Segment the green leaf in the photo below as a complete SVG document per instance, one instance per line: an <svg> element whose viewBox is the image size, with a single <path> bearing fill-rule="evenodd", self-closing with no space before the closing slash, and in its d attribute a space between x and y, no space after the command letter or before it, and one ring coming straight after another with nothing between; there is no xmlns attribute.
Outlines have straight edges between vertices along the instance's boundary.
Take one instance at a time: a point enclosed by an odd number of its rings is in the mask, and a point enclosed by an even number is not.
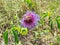
<svg viewBox="0 0 60 45"><path fill-rule="evenodd" d="M8 31L6 30L3 34L3 38L5 42L6 45L8 45Z"/></svg>
<svg viewBox="0 0 60 45"><path fill-rule="evenodd" d="M40 24L44 24L44 20L42 18L40 21Z"/></svg>
<svg viewBox="0 0 60 45"><path fill-rule="evenodd" d="M33 5L32 0L25 0L25 1L28 5L30 7Z"/></svg>
<svg viewBox="0 0 60 45"><path fill-rule="evenodd" d="M16 26L14 25L14 26L12 26L11 30L12 30L13 33L14 34L15 42L16 44L19 42L19 39L18 39L18 32L20 32L20 26ZM17 32L17 31L19 31Z"/></svg>
<svg viewBox="0 0 60 45"><path fill-rule="evenodd" d="M42 14L43 18L44 18L48 16L48 12Z"/></svg>
<svg viewBox="0 0 60 45"><path fill-rule="evenodd" d="M25 3L26 1L29 5L31 2L31 0L25 0Z"/></svg>
<svg viewBox="0 0 60 45"><path fill-rule="evenodd" d="M51 20L50 25L51 29L53 29L53 22Z"/></svg>
<svg viewBox="0 0 60 45"><path fill-rule="evenodd" d="M53 22L51 17L49 17L49 24L51 28L52 30L53 28Z"/></svg>
<svg viewBox="0 0 60 45"><path fill-rule="evenodd" d="M60 16L57 16L56 20L58 28L59 30L60 28Z"/></svg>
<svg viewBox="0 0 60 45"><path fill-rule="evenodd" d="M11 30L18 30L16 31L20 32L20 28L22 27L18 26L12 26Z"/></svg>
<svg viewBox="0 0 60 45"><path fill-rule="evenodd" d="M51 31L47 29L42 31L45 33L46 34L50 32Z"/></svg>
<svg viewBox="0 0 60 45"><path fill-rule="evenodd" d="M14 37L16 45L17 43L18 45L19 40L18 37L18 33L14 30L12 30L13 32Z"/></svg>
<svg viewBox="0 0 60 45"><path fill-rule="evenodd" d="M20 33L22 35L27 35L28 33L28 29L26 28L21 28Z"/></svg>
<svg viewBox="0 0 60 45"><path fill-rule="evenodd" d="M60 20L56 20L57 22L58 29L60 29Z"/></svg>

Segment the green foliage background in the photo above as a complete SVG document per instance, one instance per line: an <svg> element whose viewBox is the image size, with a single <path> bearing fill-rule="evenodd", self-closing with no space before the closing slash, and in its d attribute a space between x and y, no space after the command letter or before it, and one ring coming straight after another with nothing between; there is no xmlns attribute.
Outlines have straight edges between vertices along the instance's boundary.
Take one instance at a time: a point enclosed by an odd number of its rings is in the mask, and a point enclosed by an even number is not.
<svg viewBox="0 0 60 45"><path fill-rule="evenodd" d="M2 34L6 31L7 28L8 30L8 37L5 38L8 38L8 45L13 45L11 44L15 45L15 41L17 41L18 43L18 39L17 38L19 38L19 43L16 45L44 45L42 44L47 45L60 45L59 41L60 43L60 0L0 0L0 44L3 45L4 45L4 42ZM27 10L33 11L37 13L40 17L40 20L39 25L38 25L32 30L28 30L28 34L24 36L25 35L21 35L22 33L20 35L19 29L20 31L19 26L20 25L19 21L25 13ZM11 29L13 26L14 25L15 25L17 29L15 30L14 28L15 32L13 31L12 33ZM15 39L17 40L14 40L14 36L15 34ZM16 36L17 34L17 37Z"/></svg>

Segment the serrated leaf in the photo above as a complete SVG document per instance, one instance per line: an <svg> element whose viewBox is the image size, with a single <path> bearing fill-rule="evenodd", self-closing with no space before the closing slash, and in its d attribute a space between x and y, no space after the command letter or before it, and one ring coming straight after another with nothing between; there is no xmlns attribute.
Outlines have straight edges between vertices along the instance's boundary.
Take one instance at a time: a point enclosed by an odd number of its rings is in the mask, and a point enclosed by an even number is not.
<svg viewBox="0 0 60 45"><path fill-rule="evenodd" d="M18 33L14 30L12 30L13 32L14 37L16 45L17 43L18 45L19 40L18 37Z"/></svg>
<svg viewBox="0 0 60 45"><path fill-rule="evenodd" d="M3 38L5 42L6 45L8 45L8 31L5 31L3 34Z"/></svg>

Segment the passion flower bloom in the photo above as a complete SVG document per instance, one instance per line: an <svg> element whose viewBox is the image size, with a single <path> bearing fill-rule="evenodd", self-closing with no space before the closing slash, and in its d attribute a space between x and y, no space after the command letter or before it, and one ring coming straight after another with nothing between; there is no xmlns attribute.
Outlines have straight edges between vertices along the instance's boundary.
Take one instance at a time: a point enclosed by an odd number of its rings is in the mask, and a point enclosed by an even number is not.
<svg viewBox="0 0 60 45"><path fill-rule="evenodd" d="M38 22L40 19L39 15L34 12L30 11L28 11L21 17L23 18L19 21L21 22L21 26L28 28L32 28L36 26L38 23Z"/></svg>

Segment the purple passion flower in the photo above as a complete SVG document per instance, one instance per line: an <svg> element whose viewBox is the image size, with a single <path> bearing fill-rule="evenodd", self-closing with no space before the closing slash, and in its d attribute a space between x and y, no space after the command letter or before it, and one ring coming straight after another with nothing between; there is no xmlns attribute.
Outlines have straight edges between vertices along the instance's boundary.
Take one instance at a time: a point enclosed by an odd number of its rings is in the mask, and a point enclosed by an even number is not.
<svg viewBox="0 0 60 45"><path fill-rule="evenodd" d="M40 19L39 15L34 12L30 11L27 11L26 14L25 13L20 21L21 22L21 26L28 28L32 28L36 26L38 23L38 22Z"/></svg>

